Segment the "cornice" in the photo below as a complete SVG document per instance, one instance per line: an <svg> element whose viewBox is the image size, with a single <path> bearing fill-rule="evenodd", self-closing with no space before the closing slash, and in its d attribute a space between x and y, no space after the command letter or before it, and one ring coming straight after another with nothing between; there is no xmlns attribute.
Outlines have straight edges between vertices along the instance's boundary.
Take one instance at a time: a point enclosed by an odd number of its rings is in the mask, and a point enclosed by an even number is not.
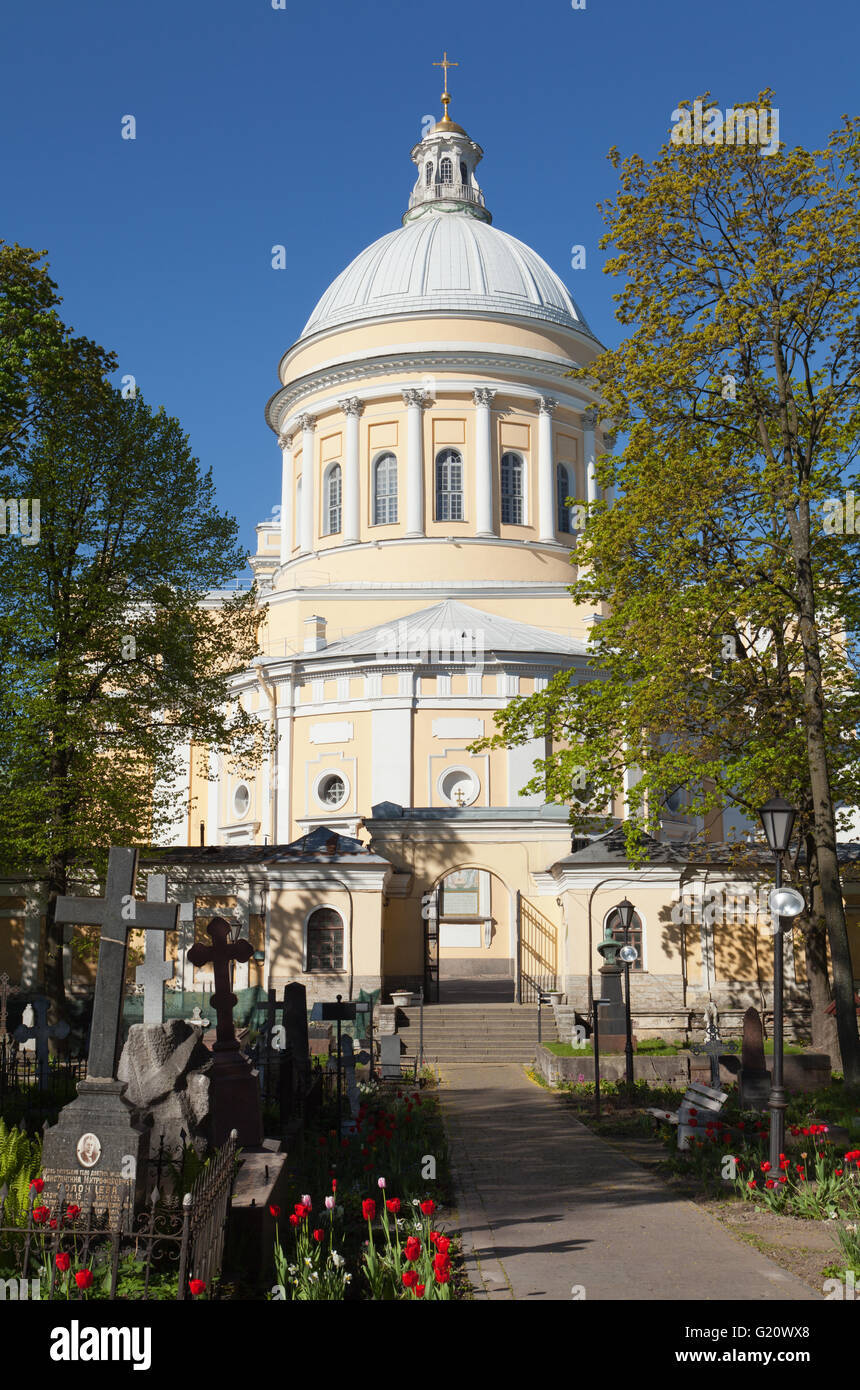
<svg viewBox="0 0 860 1390"><path fill-rule="evenodd" d="M468 371L474 374L509 373L536 383L550 379L559 393L558 404L579 411L589 408L590 402L585 392L562 387L569 371L580 364L571 360L566 366L563 362L543 361L526 351L521 354L514 351L477 353L466 350L427 350L421 349L388 356L369 355L360 359L320 368L279 389L267 402L265 413L267 422L276 435L283 435L285 422L292 416L303 399L321 391L332 390L336 399L315 402L314 409L317 414L338 406L343 387L369 377L388 377L412 372L426 376L434 371ZM390 388L376 388L362 393L362 400L391 394ZM508 389L532 400L539 392L516 389L516 383L508 383ZM487 384L470 379L459 388L470 391L484 388ZM446 388L457 389L454 382L445 382Z"/></svg>

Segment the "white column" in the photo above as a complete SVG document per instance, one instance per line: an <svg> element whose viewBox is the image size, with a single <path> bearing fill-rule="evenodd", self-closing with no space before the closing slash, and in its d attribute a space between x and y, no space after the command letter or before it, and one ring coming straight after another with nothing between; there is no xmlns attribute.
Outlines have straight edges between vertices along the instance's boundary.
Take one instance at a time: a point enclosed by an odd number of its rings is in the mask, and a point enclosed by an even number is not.
<svg viewBox="0 0 860 1390"><path fill-rule="evenodd" d="M302 481L301 504L301 552L306 553L312 551L314 540L315 494L314 443L315 417L308 415L302 415L298 422L302 432Z"/></svg>
<svg viewBox="0 0 860 1390"><path fill-rule="evenodd" d="M279 702L277 708L276 728L277 732L277 762L276 843L287 844L291 838L291 777L292 755L292 708L289 702L292 698L292 692L289 683L278 687Z"/></svg>
<svg viewBox="0 0 860 1390"><path fill-rule="evenodd" d="M344 531L343 539L345 544L355 543L359 542L360 520L359 419L363 406L359 398L353 397L341 400L339 404L346 416L346 446L343 501Z"/></svg>
<svg viewBox="0 0 860 1390"><path fill-rule="evenodd" d="M495 391L488 388L478 388L473 393L476 410L475 475L475 491L476 535L493 535L493 491L491 418L490 407Z"/></svg>
<svg viewBox="0 0 860 1390"><path fill-rule="evenodd" d="M407 459L406 534L410 536L424 536L424 481L423 420L422 411L427 399L422 391L415 389L407 389L402 392L404 401L407 406Z"/></svg>
<svg viewBox="0 0 860 1390"><path fill-rule="evenodd" d="M293 473L293 435L288 435L280 438L282 453L282 470L280 550L280 563L284 564L289 560L292 547L292 503L294 482Z"/></svg>
<svg viewBox="0 0 860 1390"><path fill-rule="evenodd" d="M210 748L208 753L209 763L208 769L209 777L207 784L207 814L205 826L206 846L216 846L220 843L218 834L220 814L221 770L221 760L217 752ZM192 835L192 840L196 845L196 837Z"/></svg>
<svg viewBox="0 0 860 1390"><path fill-rule="evenodd" d="M595 430L598 412L596 408L592 407L584 412L582 417L586 492L586 499L589 504L599 499L600 493L596 478L596 463Z"/></svg>
<svg viewBox="0 0 860 1390"><path fill-rule="evenodd" d="M556 529L555 506L555 474L552 445L552 416L557 404L553 398L544 397L539 399L538 448L539 537L541 541L554 541Z"/></svg>

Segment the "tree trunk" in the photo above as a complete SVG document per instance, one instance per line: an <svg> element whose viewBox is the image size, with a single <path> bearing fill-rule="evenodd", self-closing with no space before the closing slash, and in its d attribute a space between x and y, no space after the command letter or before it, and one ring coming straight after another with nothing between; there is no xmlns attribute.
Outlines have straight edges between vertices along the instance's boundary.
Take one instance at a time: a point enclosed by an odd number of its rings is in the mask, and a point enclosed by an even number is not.
<svg viewBox="0 0 860 1390"><path fill-rule="evenodd" d="M805 956L811 1006L811 1026L813 1047L818 1051L827 1052L835 1065L840 1065L835 1018L825 1012L832 999L832 995L827 962L827 944L826 927L821 910L819 895L816 890L813 902L813 915L804 932Z"/></svg>
<svg viewBox="0 0 860 1390"><path fill-rule="evenodd" d="M47 990L61 1016L65 1017L66 998L64 976L64 924L56 922L55 917L57 897L67 894L68 866L63 857L51 859L48 871L47 882L48 893L46 915L46 951L48 955L45 968L45 982Z"/></svg>

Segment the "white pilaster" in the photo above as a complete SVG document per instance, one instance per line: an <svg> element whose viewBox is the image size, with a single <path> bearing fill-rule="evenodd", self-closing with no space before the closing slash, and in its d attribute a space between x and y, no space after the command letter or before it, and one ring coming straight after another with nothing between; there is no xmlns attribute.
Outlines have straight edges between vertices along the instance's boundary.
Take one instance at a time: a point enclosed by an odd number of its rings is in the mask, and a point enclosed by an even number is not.
<svg viewBox="0 0 860 1390"><path fill-rule="evenodd" d="M583 412L584 463L585 467L586 499L589 504L599 499L600 493L596 478L596 462L595 431L597 420L597 409L592 407Z"/></svg>
<svg viewBox="0 0 860 1390"><path fill-rule="evenodd" d="M473 393L476 410L475 467L476 535L493 535L493 490L491 416L490 405L496 392L488 388L478 388Z"/></svg>
<svg viewBox="0 0 860 1390"><path fill-rule="evenodd" d="M339 405L346 415L346 442L344 488L344 544L357 543L359 539L360 519L359 419L363 406L358 397L351 397L340 401Z"/></svg>
<svg viewBox="0 0 860 1390"><path fill-rule="evenodd" d="M289 435L281 438L280 442L282 451L282 472L280 550L280 564L286 563L290 557L292 530L293 466L293 436Z"/></svg>
<svg viewBox="0 0 860 1390"><path fill-rule="evenodd" d="M291 691L289 686L279 687L279 700L276 725L277 735L277 750L276 785L277 789L276 812L276 841L280 844L290 843L291 813L291 769L292 747L292 709L289 703Z"/></svg>
<svg viewBox="0 0 860 1390"><path fill-rule="evenodd" d="M426 400L424 393L416 389L408 389L401 392L407 408L407 485L406 510L407 536L424 536L424 483L423 410Z"/></svg>
<svg viewBox="0 0 860 1390"><path fill-rule="evenodd" d="M304 554L313 550L314 534L315 499L314 439L315 419L312 415L302 415L298 421L302 431L301 549Z"/></svg>
<svg viewBox="0 0 860 1390"><path fill-rule="evenodd" d="M539 537L541 541L554 541L556 528L555 507L555 474L552 445L552 418L557 402L548 396L539 399L538 450Z"/></svg>
<svg viewBox="0 0 860 1390"><path fill-rule="evenodd" d="M215 750L210 749L208 770L210 779L207 784L207 815L205 827L205 837L207 846L216 846L219 842L218 834L220 801L220 775L221 765L219 756ZM192 835L192 840L196 844L196 837Z"/></svg>

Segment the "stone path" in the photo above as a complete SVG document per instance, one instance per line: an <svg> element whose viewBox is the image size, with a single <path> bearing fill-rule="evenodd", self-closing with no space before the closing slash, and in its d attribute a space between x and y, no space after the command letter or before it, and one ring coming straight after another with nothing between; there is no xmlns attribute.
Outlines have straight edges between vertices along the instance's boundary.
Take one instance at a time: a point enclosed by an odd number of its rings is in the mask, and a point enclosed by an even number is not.
<svg viewBox="0 0 860 1390"><path fill-rule="evenodd" d="M450 1065L443 1068L441 1096L458 1190L458 1219L476 1299L571 1300L576 1285L587 1300L681 1300L818 1301L820 1296L796 1277L733 1238L706 1212L674 1196L658 1179L604 1143L564 1109L553 1094L529 1080L520 1065Z"/></svg>

